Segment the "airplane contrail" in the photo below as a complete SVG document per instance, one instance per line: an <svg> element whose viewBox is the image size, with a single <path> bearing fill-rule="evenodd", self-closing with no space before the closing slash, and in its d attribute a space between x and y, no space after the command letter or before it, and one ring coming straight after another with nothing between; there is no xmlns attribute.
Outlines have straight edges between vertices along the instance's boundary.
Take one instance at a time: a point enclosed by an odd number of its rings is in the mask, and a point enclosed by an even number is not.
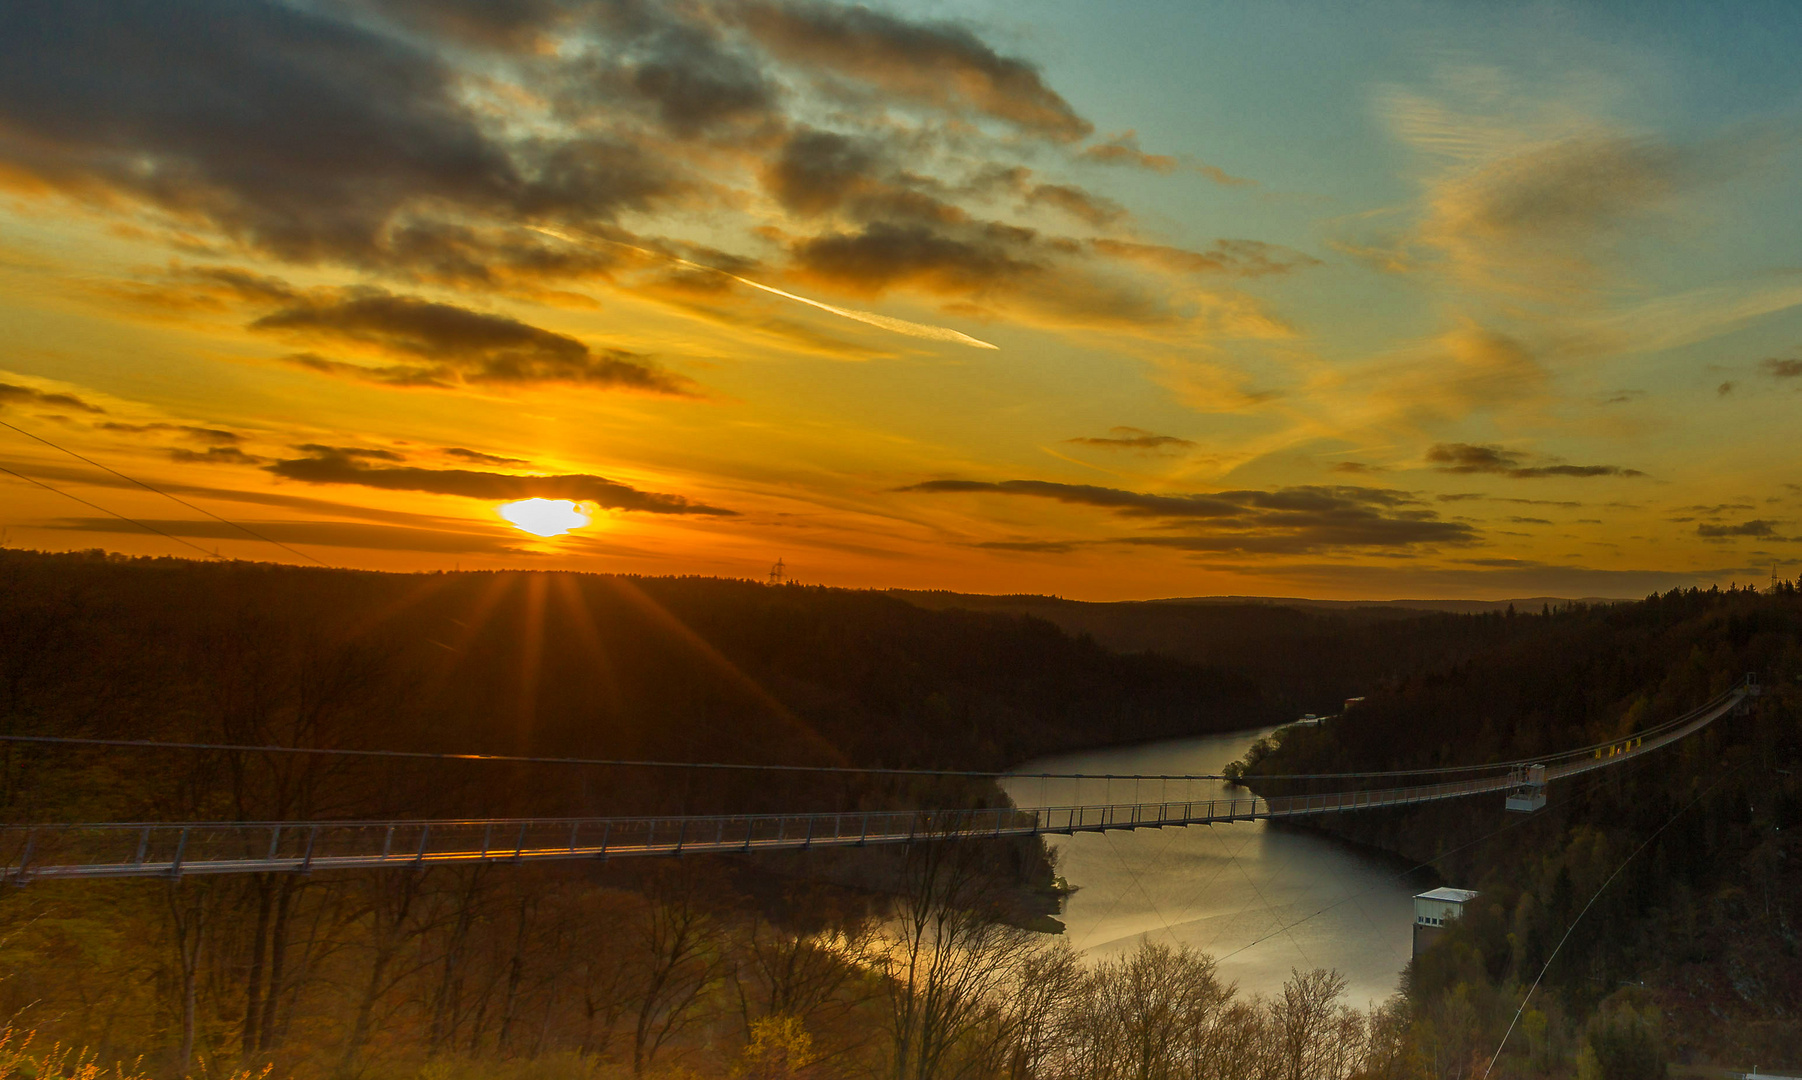
<svg viewBox="0 0 1802 1080"><path fill-rule="evenodd" d="M720 274L749 287L810 306L852 320L904 335L955 343L983 349L998 350L998 346L949 328L913 322L862 310L843 308L756 282L726 271L662 252L604 237L590 238L696 269ZM582 239L549 227L527 226L533 230L573 243L581 243Z"/></svg>

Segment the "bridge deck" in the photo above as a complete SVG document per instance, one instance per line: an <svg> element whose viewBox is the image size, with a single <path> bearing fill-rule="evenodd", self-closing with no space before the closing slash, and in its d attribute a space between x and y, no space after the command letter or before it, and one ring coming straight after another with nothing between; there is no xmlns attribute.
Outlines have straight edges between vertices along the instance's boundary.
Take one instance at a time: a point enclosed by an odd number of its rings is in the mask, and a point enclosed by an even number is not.
<svg viewBox="0 0 1802 1080"><path fill-rule="evenodd" d="M1013 837L1309 817L1319 814L1411 805L1507 790L1512 782L1506 773L1436 784L1284 797L1025 808L704 816L222 823L119 823L0 827L0 878L20 885L32 880L261 872L293 872L412 865L434 865L788 850L912 842L934 838ZM1597 755L1546 766L1548 781L1618 764L1682 739L1737 706L1748 693L1742 688L1698 711L1687 723Z"/></svg>

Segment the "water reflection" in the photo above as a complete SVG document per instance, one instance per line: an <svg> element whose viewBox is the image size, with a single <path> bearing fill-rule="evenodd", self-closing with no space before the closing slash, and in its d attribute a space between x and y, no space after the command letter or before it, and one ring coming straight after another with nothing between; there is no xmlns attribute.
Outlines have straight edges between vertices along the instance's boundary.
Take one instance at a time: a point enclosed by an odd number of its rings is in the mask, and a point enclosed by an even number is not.
<svg viewBox="0 0 1802 1080"><path fill-rule="evenodd" d="M1143 940L1184 943L1218 957L1222 978L1238 982L1242 993L1274 993L1294 968L1334 967L1349 978L1348 1002L1361 1007L1392 995L1410 951L1411 896L1420 882L1394 877L1403 866L1329 839L1260 821L1177 829L1126 831L1047 838L1059 858L1059 873L1075 888L1062 917L1072 945L1096 958L1130 950ZM1030 775L1037 772L1128 773L1218 773L1262 732L1169 741L1045 758L1023 764L1004 785L1018 806L1207 800L1248 795L1213 781L1046 780Z"/></svg>

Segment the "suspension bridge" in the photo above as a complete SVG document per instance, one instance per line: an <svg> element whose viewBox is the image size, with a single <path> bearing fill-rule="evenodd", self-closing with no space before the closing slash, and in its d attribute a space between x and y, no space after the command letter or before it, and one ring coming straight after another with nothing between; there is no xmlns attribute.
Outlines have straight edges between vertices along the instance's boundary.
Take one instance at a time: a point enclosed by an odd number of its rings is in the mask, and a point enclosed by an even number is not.
<svg viewBox="0 0 1802 1080"><path fill-rule="evenodd" d="M1257 777L1261 781L1415 777L1432 774L1473 774L1441 782L1288 796L973 809L821 812L687 816L340 821L71 823L0 826L0 880L20 885L40 880L316 871L428 865L452 865L807 850L955 839L1001 838L1308 818L1325 814L1414 805L1503 792L1510 810L1542 807L1544 784L1621 764L1689 737L1758 694L1757 682L1750 677L1689 713L1623 739L1523 761L1400 772ZM1223 780L1231 777L1212 775L1122 776L1118 780ZM1033 780L1039 774L1003 774Z"/></svg>

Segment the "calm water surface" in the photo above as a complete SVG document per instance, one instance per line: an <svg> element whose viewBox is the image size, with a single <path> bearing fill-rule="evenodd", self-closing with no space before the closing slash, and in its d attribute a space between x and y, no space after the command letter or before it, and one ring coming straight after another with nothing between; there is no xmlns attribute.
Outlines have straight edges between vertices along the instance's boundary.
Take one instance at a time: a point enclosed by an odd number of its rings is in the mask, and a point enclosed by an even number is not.
<svg viewBox="0 0 1802 1080"><path fill-rule="evenodd" d="M1095 959L1132 950L1142 941L1185 943L1218 958L1222 979L1236 981L1242 994L1277 992L1292 969L1335 968L1348 978L1348 1003L1361 1008L1394 994L1411 948L1412 893L1427 886L1418 879L1395 877L1406 866L1333 840L1260 821L1208 826L1054 836L1046 838L1059 859L1059 873L1075 888L1062 917L1071 944ZM1201 800L1249 795L1219 782L1140 781L1102 780L1042 780L1026 775L1037 772L1128 773L1215 773L1240 756L1263 731L1179 740L1048 757L1025 763L1003 784L1018 806L1028 806Z"/></svg>

